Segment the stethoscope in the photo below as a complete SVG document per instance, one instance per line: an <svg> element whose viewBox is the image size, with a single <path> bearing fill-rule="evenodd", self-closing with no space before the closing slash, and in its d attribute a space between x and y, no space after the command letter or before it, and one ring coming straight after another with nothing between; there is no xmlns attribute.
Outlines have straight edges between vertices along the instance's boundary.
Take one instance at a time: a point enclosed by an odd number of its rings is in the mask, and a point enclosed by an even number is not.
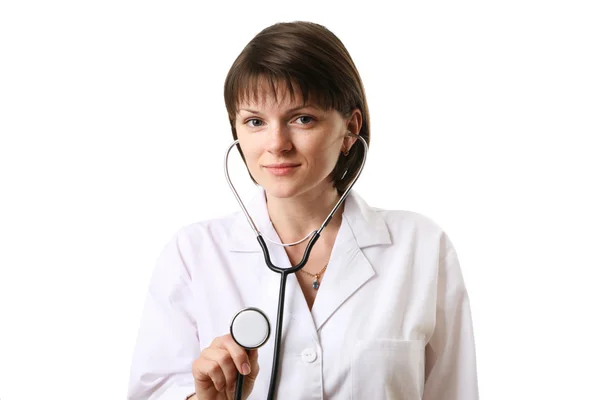
<svg viewBox="0 0 600 400"><path fill-rule="evenodd" d="M238 145L239 140L235 140L228 148L225 157L225 177L232 191L256 236L263 253L268 268L281 275L275 335L273 362L267 400L273 400L279 366L286 284L287 276L296 272L305 266L311 251L323 230L328 224L347 196L361 174L365 164L368 150L368 145L365 139L359 135L349 134L348 136L356 137L360 140L364 148L364 155L358 172L329 214L319 228L297 242L283 244L263 236L252 219L231 181L228 168L228 160L231 149ZM269 321L265 313L258 308L250 307L240 311L233 317L230 327L230 333L236 343L247 350L257 349L265 344L270 337L271 329ZM296 265L289 268L281 268L273 265L265 240L284 247L297 245L309 239L301 261ZM238 372L235 394L235 400L241 400L243 387L244 375Z"/></svg>

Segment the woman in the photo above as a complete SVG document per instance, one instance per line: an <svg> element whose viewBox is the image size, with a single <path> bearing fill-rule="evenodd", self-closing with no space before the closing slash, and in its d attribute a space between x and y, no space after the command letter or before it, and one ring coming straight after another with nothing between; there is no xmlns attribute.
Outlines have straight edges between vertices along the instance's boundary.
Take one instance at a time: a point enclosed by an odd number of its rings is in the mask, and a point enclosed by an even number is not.
<svg viewBox="0 0 600 400"><path fill-rule="evenodd" d="M414 212L378 210L369 206L352 190L314 247L306 266L288 279L284 319L281 363L277 389L278 399L415 399L472 400L478 398L474 347L469 304L455 250L445 233L432 221ZM262 189L248 207L261 233L284 243L294 242L318 228L358 172L365 148L350 133L369 140L369 114L362 81L346 49L335 35L319 24L298 22L277 24L262 30L245 48L231 67L225 83L225 100L232 129L249 172ZM132 366L128 399L232 399L238 371L245 375L244 398L265 400L272 366L273 340L257 351L245 352L228 334L232 316L249 305L260 308L275 322L279 276L266 268L259 245L242 212L227 217L189 225L178 232L162 252L152 278ZM306 244L288 247L269 246L275 266L292 266L300 261Z"/></svg>

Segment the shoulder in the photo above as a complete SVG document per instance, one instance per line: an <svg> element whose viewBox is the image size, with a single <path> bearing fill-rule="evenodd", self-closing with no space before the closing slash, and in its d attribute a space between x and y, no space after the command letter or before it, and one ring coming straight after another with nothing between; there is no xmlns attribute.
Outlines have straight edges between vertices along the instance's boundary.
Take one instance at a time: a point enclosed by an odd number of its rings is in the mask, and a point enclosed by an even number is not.
<svg viewBox="0 0 600 400"><path fill-rule="evenodd" d="M444 231L435 220L428 216L418 212L407 210L394 210L377 208L373 207L373 211L377 213L380 217L384 219L387 225L392 229L418 230L428 232L432 234L440 234Z"/></svg>
<svg viewBox="0 0 600 400"><path fill-rule="evenodd" d="M183 241L191 241L195 242L205 240L211 240L220 239L229 235L236 224L238 224L241 216L241 211L237 211L221 216L199 221L192 222L182 226L175 232L174 236Z"/></svg>
<svg viewBox="0 0 600 400"><path fill-rule="evenodd" d="M441 257L445 256L449 252L454 250L452 243L447 233L441 225L431 217L415 211L407 210L396 210L376 208L371 209L384 220L390 234L393 243L405 243L409 242L416 246L424 246L431 249L435 248Z"/></svg>
<svg viewBox="0 0 600 400"><path fill-rule="evenodd" d="M229 232L231 228L241 212L234 212L222 216L194 222L188 224L181 227L177 234L188 237L198 237L214 235L218 235Z"/></svg>
<svg viewBox="0 0 600 400"><path fill-rule="evenodd" d="M239 222L241 211L209 219L192 222L182 226L171 235L170 243L174 244L179 250L182 256L190 256L197 255L199 251L205 251L209 248L214 249L225 245L229 242L232 231L239 228L234 228L234 225Z"/></svg>

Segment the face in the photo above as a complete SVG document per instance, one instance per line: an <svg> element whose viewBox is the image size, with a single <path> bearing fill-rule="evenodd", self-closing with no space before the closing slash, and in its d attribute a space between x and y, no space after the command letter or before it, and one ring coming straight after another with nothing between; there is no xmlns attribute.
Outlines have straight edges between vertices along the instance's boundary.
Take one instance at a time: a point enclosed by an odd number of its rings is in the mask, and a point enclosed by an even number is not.
<svg viewBox="0 0 600 400"><path fill-rule="evenodd" d="M357 133L356 124L360 114L357 109L347 120L336 110L325 110L310 102L303 106L302 96L298 94L292 100L288 92L281 90L277 95L278 103L270 90L265 88L257 97L262 101L247 101L239 104L239 110L235 123L239 141L248 169L258 184L264 188L268 195L280 198L288 198L308 194L316 196L326 191L334 190L330 176L342 152L348 151L355 140L347 137L348 130Z"/></svg>

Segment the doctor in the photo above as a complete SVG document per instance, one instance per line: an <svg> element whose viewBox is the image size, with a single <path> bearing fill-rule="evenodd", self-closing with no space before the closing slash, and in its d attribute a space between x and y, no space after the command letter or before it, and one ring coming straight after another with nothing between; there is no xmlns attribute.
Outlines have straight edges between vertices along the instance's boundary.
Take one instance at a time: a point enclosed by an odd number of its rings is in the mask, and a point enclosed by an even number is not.
<svg viewBox="0 0 600 400"><path fill-rule="evenodd" d="M371 207L353 190L317 242L304 269L288 278L285 308L280 372L277 389L277 399L382 400L476 400L478 395L474 342L469 302L455 249L445 232L427 217L409 211L388 211ZM262 187L248 208L259 229L269 238L286 243L297 241L318 228L357 172L365 149L348 132L370 139L369 112L362 82L350 55L336 36L321 25L304 22L276 24L263 30L247 45L231 67L225 83L225 100L234 138L240 140L240 150L252 179ZM128 399L195 400L232 399L238 370L245 375L244 398L262 400L267 397L274 340L257 350L246 353L228 335L231 318L244 307L259 307L275 323L279 276L266 267L259 245L242 212L227 217L191 224L177 232L161 253L151 280L131 368ZM300 260L307 242L289 248L268 244L275 266L293 266ZM381 183L393 184L394 174L382 173Z"/></svg>

